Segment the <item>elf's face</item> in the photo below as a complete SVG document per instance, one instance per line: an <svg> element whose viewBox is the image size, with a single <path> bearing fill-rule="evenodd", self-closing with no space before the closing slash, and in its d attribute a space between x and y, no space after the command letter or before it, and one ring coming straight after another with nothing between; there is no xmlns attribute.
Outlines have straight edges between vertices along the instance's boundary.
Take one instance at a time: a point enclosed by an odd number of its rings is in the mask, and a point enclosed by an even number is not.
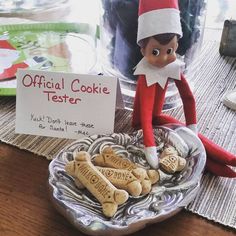
<svg viewBox="0 0 236 236"><path fill-rule="evenodd" d="M175 61L176 59L176 51L178 46L177 37L176 35L170 42L165 45L160 44L155 38L151 37L148 41L148 42L144 49L143 47L141 50L142 55L143 55L150 64L159 68L165 67L167 65Z"/></svg>

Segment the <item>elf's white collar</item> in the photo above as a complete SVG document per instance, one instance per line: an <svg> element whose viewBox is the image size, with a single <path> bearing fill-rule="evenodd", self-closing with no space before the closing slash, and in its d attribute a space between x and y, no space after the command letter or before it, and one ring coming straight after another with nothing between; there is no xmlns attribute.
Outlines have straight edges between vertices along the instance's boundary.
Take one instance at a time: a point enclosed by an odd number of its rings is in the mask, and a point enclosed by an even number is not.
<svg viewBox="0 0 236 236"><path fill-rule="evenodd" d="M179 80L181 79L180 77L181 69L184 65L185 64L181 61L177 59L173 62L162 68L159 68L148 63L144 56L140 62L139 62L135 68L134 75L145 75L147 83L147 86L150 86L156 83L160 83L158 84L164 89L165 86L167 82L168 78Z"/></svg>

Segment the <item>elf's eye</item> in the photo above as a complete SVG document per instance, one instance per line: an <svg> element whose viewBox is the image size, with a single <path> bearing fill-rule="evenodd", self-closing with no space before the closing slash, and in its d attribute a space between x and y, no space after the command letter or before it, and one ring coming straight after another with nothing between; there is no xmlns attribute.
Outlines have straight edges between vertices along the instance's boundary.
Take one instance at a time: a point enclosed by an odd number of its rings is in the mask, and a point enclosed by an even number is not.
<svg viewBox="0 0 236 236"><path fill-rule="evenodd" d="M158 56L160 54L160 50L158 49L153 49L152 53L154 56Z"/></svg>
<svg viewBox="0 0 236 236"><path fill-rule="evenodd" d="M174 50L173 48L169 48L168 50L167 48L167 54L173 54Z"/></svg>

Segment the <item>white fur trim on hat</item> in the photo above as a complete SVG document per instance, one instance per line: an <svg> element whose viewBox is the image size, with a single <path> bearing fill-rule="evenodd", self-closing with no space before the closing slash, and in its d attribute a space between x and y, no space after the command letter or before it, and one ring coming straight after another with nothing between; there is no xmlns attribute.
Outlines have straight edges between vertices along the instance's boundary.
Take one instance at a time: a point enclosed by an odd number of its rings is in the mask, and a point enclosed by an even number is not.
<svg viewBox="0 0 236 236"><path fill-rule="evenodd" d="M169 8L167 9L162 9L154 10L141 14L138 19L138 26L137 43L139 43L142 39L156 35L160 34L169 33L175 33L181 36L182 38L182 30L180 20L180 11L174 8Z"/></svg>

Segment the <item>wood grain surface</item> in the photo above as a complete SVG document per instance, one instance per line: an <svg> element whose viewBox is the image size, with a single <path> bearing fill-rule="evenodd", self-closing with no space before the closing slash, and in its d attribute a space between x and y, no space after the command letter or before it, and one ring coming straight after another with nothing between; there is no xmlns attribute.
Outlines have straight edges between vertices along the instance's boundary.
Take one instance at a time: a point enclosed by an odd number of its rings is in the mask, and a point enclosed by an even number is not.
<svg viewBox="0 0 236 236"><path fill-rule="evenodd" d="M48 188L48 167L49 161L42 157L35 158L34 154L0 142L0 236L81 236L85 235L76 229L61 215L55 210L50 200ZM177 236L183 235L190 236L217 235L226 236L236 235L233 230L210 221L184 210L175 216L163 222L150 225L143 229L130 235L135 236L168 236L172 235Z"/></svg>

